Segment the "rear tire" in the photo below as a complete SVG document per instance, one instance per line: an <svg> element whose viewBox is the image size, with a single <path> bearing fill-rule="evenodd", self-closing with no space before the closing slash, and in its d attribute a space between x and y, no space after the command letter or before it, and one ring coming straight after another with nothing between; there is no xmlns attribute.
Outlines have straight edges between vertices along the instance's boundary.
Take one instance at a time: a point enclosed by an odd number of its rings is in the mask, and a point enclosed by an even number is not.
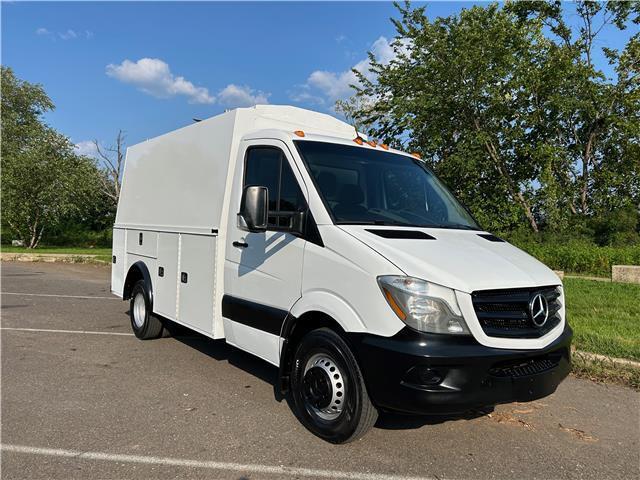
<svg viewBox="0 0 640 480"><path fill-rule="evenodd" d="M310 332L302 339L295 352L291 375L291 390L296 413L302 424L310 431L322 439L336 444L350 442L364 435L376 422L378 414L368 395L361 372L354 356L347 344L338 334L327 328L321 328Z"/></svg>
<svg viewBox="0 0 640 480"><path fill-rule="evenodd" d="M150 296L145 284L144 280L139 280L134 286L132 290L130 302L130 316L132 329L137 338L144 340L158 338L162 332L163 326L160 320L152 314L152 304Z"/></svg>

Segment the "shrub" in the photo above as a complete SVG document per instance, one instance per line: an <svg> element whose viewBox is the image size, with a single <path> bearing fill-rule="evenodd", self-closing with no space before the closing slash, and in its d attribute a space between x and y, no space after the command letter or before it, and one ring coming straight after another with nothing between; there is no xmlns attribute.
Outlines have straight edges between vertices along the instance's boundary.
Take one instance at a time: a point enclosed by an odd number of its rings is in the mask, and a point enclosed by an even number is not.
<svg viewBox="0 0 640 480"><path fill-rule="evenodd" d="M554 270L562 270L566 272L600 276L611 276L611 265L640 265L640 243L624 246L599 246L589 241L581 239L574 239L563 242L557 241L534 241L528 240L524 241L520 238L511 239L512 243L538 259Z"/></svg>
<svg viewBox="0 0 640 480"><path fill-rule="evenodd" d="M98 231L89 230L78 226L73 226L63 231L54 233L50 235L46 235L42 242L49 246L62 246L85 247L111 247L112 243L112 231L110 228Z"/></svg>

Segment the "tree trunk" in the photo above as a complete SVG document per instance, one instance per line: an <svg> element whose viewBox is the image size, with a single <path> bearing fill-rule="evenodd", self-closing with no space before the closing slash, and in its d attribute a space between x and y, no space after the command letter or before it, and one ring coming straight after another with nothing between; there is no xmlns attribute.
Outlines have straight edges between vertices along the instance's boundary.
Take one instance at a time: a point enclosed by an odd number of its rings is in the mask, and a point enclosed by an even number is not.
<svg viewBox="0 0 640 480"><path fill-rule="evenodd" d="M532 229L537 234L539 231L536 220L526 199L511 177L504 164L498 156L494 146L489 142L485 142L485 145L497 168L500 173L505 179L510 193L513 199L517 201L523 209Z"/></svg>
<svg viewBox="0 0 640 480"><path fill-rule="evenodd" d="M583 163L583 171L582 178L583 184L581 194L581 210L583 215L586 214L587 206L587 199L589 179L589 164L592 152L593 144L595 137L595 132L592 131L589 135L587 143L584 152L582 161Z"/></svg>
<svg viewBox="0 0 640 480"><path fill-rule="evenodd" d="M28 246L29 249L33 249L37 247L38 239L37 230L35 226L31 228L31 232L29 241Z"/></svg>
<svg viewBox="0 0 640 480"><path fill-rule="evenodd" d="M37 220L33 225L29 227L29 240L27 246L27 248L31 249L35 249L38 245L42 237L45 226L39 227Z"/></svg>
<svg viewBox="0 0 640 480"><path fill-rule="evenodd" d="M38 234L34 245L33 248L36 248L39 244L43 234L44 229L44 225L40 230Z"/></svg>
<svg viewBox="0 0 640 480"><path fill-rule="evenodd" d="M485 139L484 143L486 150L493 161L498 171L506 181L510 194L515 201L520 204L529 222L532 229L537 234L539 231L536 220L526 199L518 187L513 180L502 160L499 156L495 147L491 141ZM477 119L474 120L477 132L481 132L481 128Z"/></svg>

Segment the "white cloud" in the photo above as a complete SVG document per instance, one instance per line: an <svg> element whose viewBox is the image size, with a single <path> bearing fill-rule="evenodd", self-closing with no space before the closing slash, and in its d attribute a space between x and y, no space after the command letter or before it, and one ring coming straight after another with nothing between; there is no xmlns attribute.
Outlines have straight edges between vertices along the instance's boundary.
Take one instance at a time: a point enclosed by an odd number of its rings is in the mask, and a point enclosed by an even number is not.
<svg viewBox="0 0 640 480"><path fill-rule="evenodd" d="M186 96L190 103L211 104L215 102L215 97L209 94L208 88L198 87L181 76L176 76L171 72L168 63L156 58L143 58L135 62L124 60L120 65L110 64L106 66L106 75L126 83L134 85L143 92L158 98L169 98L179 95Z"/></svg>
<svg viewBox="0 0 640 480"><path fill-rule="evenodd" d="M349 98L353 93L351 86L360 83L351 69L340 72L317 70L312 72L307 79L306 83L300 87L290 95L290 99L294 101L307 102L311 99L317 99L319 94L332 104L337 100ZM378 62L387 65L398 55L391 42L381 35L371 46L370 50ZM366 78L372 79L374 75L370 70L370 62L367 57L351 67L363 73ZM401 45L399 49L401 53L407 52L406 45Z"/></svg>
<svg viewBox="0 0 640 480"><path fill-rule="evenodd" d="M91 140L87 140L76 143L74 147L74 150L76 154L93 158L97 158L97 153L95 143Z"/></svg>
<svg viewBox="0 0 640 480"><path fill-rule="evenodd" d="M56 37L62 40L72 40L84 38L89 39L93 38L94 34L91 30L77 31L72 29L68 29L63 32L55 32L51 31L43 27L39 27L41 28L36 29L35 34L42 36L50 36L52 40L56 40Z"/></svg>
<svg viewBox="0 0 640 480"><path fill-rule="evenodd" d="M325 104L325 100L321 96L310 93L310 87L307 85L301 85L295 90L289 92L289 97L292 101L300 103L305 103L313 105L321 105Z"/></svg>
<svg viewBox="0 0 640 480"><path fill-rule="evenodd" d="M270 94L255 90L247 86L240 86L233 84L229 84L218 93L218 100L223 105L231 108L252 106L258 104L264 104L268 103L268 98Z"/></svg>
<svg viewBox="0 0 640 480"><path fill-rule="evenodd" d="M63 40L70 40L75 39L79 36L78 35L74 30L70 29L69 29L65 32L61 32L57 35Z"/></svg>

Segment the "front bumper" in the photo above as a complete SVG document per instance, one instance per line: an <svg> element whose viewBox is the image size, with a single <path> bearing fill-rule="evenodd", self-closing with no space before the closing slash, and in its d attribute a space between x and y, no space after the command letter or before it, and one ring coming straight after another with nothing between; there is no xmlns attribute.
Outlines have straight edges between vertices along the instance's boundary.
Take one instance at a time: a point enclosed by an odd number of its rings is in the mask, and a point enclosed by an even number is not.
<svg viewBox="0 0 640 480"><path fill-rule="evenodd" d="M551 344L540 350L517 350L492 348L481 345L472 336L453 336L422 333L406 327L391 338L368 334L350 333L349 339L358 359L369 394L378 408L417 414L452 414L503 403L531 401L551 394L570 371L570 345L572 337L572 331L567 324L562 334Z"/></svg>

